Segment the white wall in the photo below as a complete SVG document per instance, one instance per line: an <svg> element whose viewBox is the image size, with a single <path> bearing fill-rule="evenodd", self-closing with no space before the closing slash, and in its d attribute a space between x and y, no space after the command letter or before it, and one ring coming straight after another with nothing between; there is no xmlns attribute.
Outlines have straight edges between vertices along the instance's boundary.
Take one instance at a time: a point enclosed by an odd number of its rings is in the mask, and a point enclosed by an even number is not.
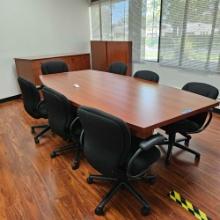
<svg viewBox="0 0 220 220"><path fill-rule="evenodd" d="M216 87L220 90L220 73L219 75L215 74L210 74L186 70L184 70L176 68L165 67L155 62L145 62L147 63L139 64L134 64L133 67L133 73L138 70L145 69L149 70L154 71L160 76L160 83L166 85L178 88L182 88L184 84L191 81L208 83Z"/></svg>
<svg viewBox="0 0 220 220"><path fill-rule="evenodd" d="M0 99L16 95L20 93L16 79L16 75L15 66L13 58L18 57L41 55L49 55L67 53L74 53L89 52L89 15L88 0L0 0Z"/></svg>

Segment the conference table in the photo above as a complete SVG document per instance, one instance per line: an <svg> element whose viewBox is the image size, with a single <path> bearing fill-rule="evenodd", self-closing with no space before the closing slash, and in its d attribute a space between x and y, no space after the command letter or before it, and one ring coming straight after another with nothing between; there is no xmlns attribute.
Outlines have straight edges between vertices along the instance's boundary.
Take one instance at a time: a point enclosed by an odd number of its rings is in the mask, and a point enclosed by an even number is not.
<svg viewBox="0 0 220 220"><path fill-rule="evenodd" d="M119 75L106 72L91 70L84 70L78 71L45 75L41 75L40 79L43 85L55 90L64 95L75 107L84 106L89 106L104 111L121 119L129 125L131 132L141 138L145 138L151 135L154 131L156 129L189 117L201 112L206 111L218 105L217 101L192 93L152 82L127 76Z"/></svg>

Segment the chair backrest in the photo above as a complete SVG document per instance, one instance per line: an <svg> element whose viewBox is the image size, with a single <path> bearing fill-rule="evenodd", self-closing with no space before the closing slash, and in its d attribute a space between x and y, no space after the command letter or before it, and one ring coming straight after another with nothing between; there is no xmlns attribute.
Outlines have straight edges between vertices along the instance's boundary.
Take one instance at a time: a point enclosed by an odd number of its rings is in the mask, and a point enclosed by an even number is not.
<svg viewBox="0 0 220 220"><path fill-rule="evenodd" d="M42 63L41 66L41 70L43 75L51 74L56 73L68 72L68 67L66 63L62 61L47 61L49 62Z"/></svg>
<svg viewBox="0 0 220 220"><path fill-rule="evenodd" d="M215 99L218 97L219 93L218 89L215 87L211 85L204 83L194 82L190 82L185 85L184 85L182 89L186 91L192 92L197 94L200 95L210 98ZM208 112L204 112L189 118L191 120L195 121L201 127L202 127L206 120Z"/></svg>
<svg viewBox="0 0 220 220"><path fill-rule="evenodd" d="M127 65L123 63L119 62L114 62L116 63L112 63L109 68L109 72L112 73L123 75L126 75L127 69Z"/></svg>
<svg viewBox="0 0 220 220"><path fill-rule="evenodd" d="M124 122L117 118L101 111L94 109L86 107L81 107L78 111L79 116L82 126L84 130L84 153L86 157L89 162L94 168L100 172L105 175L113 175L119 170L120 166L124 165L128 158L129 154L131 150L131 139L130 132L128 128Z"/></svg>
<svg viewBox="0 0 220 220"><path fill-rule="evenodd" d="M40 95L37 89L33 83L29 81L24 79L25 78L18 77L18 81L22 94L24 107L25 109L32 117L37 118L37 119L41 117L38 112L37 107L40 102Z"/></svg>
<svg viewBox="0 0 220 220"><path fill-rule="evenodd" d="M44 97L47 104L48 114L48 120L52 131L65 139L67 139L71 138L70 126L73 120L76 118L77 114L77 109L68 101L66 97L59 93L47 87L44 87L43 90Z"/></svg>
<svg viewBox="0 0 220 220"><path fill-rule="evenodd" d="M158 83L159 81L159 75L156 73L152 71L144 70L139 70L141 71L137 71L134 75L135 78L140 78L146 80L152 81Z"/></svg>
<svg viewBox="0 0 220 220"><path fill-rule="evenodd" d="M211 85L204 83L194 82L190 82L185 85L184 85L182 89L188 91L204 96L209 98L216 99L218 97L219 93L219 92L217 88Z"/></svg>

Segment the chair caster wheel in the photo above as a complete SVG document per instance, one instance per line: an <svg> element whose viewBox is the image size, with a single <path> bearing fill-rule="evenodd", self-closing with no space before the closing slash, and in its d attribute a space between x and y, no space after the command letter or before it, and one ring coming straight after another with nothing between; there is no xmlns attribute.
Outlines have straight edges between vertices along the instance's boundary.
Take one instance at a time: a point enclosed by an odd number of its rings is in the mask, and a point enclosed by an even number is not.
<svg viewBox="0 0 220 220"><path fill-rule="evenodd" d="M196 161L199 161L200 159L200 155L196 155L195 158Z"/></svg>
<svg viewBox="0 0 220 220"><path fill-rule="evenodd" d="M95 210L95 214L99 216L104 215L104 211L102 207L97 207Z"/></svg>
<svg viewBox="0 0 220 220"><path fill-rule="evenodd" d="M39 139L38 138L34 138L35 144L39 144Z"/></svg>
<svg viewBox="0 0 220 220"><path fill-rule="evenodd" d="M171 162L170 163L170 158L169 160L165 160L165 166L169 166Z"/></svg>
<svg viewBox="0 0 220 220"><path fill-rule="evenodd" d="M124 184L122 184L120 188L121 190L125 190L126 188Z"/></svg>
<svg viewBox="0 0 220 220"><path fill-rule="evenodd" d="M187 139L184 143L185 147L189 147L189 141Z"/></svg>
<svg viewBox="0 0 220 220"><path fill-rule="evenodd" d="M79 162L75 162L75 160L72 164L72 169L75 170L79 168Z"/></svg>
<svg viewBox="0 0 220 220"><path fill-rule="evenodd" d="M35 134L35 129L33 128L31 128L31 133L34 134Z"/></svg>
<svg viewBox="0 0 220 220"><path fill-rule="evenodd" d="M87 183L90 184L94 183L93 179L90 175L87 179Z"/></svg>
<svg viewBox="0 0 220 220"><path fill-rule="evenodd" d="M150 207L146 206L143 206L141 209L141 214L144 216L148 215L150 212Z"/></svg>
<svg viewBox="0 0 220 220"><path fill-rule="evenodd" d="M54 151L52 152L51 152L50 156L51 158L55 158L57 155L58 154Z"/></svg>
<svg viewBox="0 0 220 220"><path fill-rule="evenodd" d="M147 179L147 182L151 185L153 185L156 181L156 177L149 177L151 178Z"/></svg>

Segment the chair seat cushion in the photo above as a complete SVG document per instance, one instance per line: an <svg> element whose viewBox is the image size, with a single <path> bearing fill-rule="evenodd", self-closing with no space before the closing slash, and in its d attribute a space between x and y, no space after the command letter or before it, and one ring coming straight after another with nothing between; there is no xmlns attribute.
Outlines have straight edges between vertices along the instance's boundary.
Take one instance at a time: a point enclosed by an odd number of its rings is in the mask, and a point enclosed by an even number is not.
<svg viewBox="0 0 220 220"><path fill-rule="evenodd" d="M139 174L145 171L155 162L160 158L160 152L158 148L156 147L152 147L150 150L146 151L142 151L139 155L134 161L131 170L131 174L134 176Z"/></svg>
<svg viewBox="0 0 220 220"><path fill-rule="evenodd" d="M186 119L187 120L183 120L178 122L161 128L162 129L166 131L168 133L184 132L185 133L194 132L198 130L201 126L194 121Z"/></svg>
<svg viewBox="0 0 220 220"><path fill-rule="evenodd" d="M47 119L48 117L48 113L47 106L45 101L42 101L39 105L38 112L40 116L41 117Z"/></svg>

